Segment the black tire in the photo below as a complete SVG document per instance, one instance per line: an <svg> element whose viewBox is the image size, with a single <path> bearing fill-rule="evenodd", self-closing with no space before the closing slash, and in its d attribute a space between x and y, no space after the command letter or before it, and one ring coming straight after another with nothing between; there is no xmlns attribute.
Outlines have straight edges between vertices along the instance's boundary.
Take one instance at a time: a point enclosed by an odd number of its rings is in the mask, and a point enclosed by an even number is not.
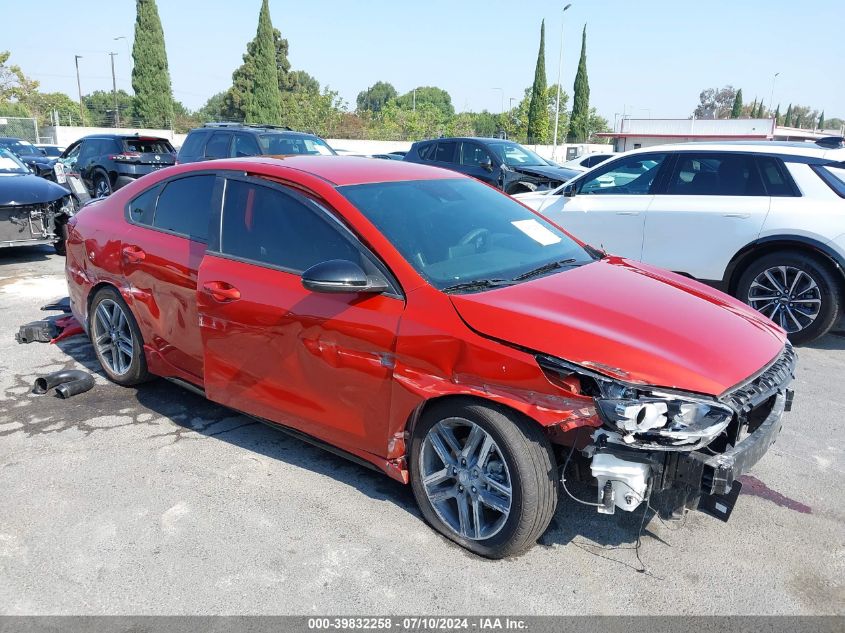
<svg viewBox="0 0 845 633"><path fill-rule="evenodd" d="M555 512L558 496L558 478L556 461L548 440L538 424L493 403L481 404L475 400L462 398L443 401L430 407L415 426L410 446L410 469L412 490L422 513L428 523L446 537L478 555L494 559L515 555L531 547L546 530ZM441 421L450 418L461 418L480 426L498 445L509 472L512 491L510 512L499 532L485 540L476 540L464 537L441 519L428 497L421 479L420 455L424 440L430 430Z"/></svg>
<svg viewBox="0 0 845 633"><path fill-rule="evenodd" d="M789 333L789 340L796 344L808 343L826 334L838 321L842 313L842 290L841 283L832 267L819 257L796 251L781 251L764 256L752 262L743 272L737 284L736 295L740 300L753 306L749 296L755 279L766 271L774 268L785 267L798 270L809 276L818 286L819 311L814 320L798 330ZM785 322L791 327L796 327L791 319L787 321L784 315ZM779 315L775 322L781 325ZM803 326L805 320L799 319ZM761 310L767 317L766 310Z"/></svg>
<svg viewBox="0 0 845 633"><path fill-rule="evenodd" d="M91 303L88 316L88 331L94 347L95 354L107 377L115 383L126 386L132 386L148 381L151 377L147 367L143 346L143 339L136 321L130 310L118 291L112 287L104 287L97 292ZM125 372L119 374L112 370L109 364L100 351L94 338L96 330L94 324L94 319L100 304L107 300L118 305L124 313L131 335L132 358Z"/></svg>
<svg viewBox="0 0 845 633"><path fill-rule="evenodd" d="M61 256L66 256L66 242L63 238L53 244L56 253Z"/></svg>
<svg viewBox="0 0 845 633"><path fill-rule="evenodd" d="M94 191L93 196L94 198L107 197L112 194L112 189L110 181L106 174L101 172L96 174L93 180Z"/></svg>

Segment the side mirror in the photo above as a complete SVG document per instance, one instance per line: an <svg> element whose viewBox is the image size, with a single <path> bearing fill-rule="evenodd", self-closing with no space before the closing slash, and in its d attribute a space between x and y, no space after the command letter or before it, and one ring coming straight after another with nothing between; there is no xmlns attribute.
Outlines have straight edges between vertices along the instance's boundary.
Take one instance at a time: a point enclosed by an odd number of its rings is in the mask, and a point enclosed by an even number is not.
<svg viewBox="0 0 845 633"><path fill-rule="evenodd" d="M575 197L577 188L575 184L566 184L563 189L562 193L564 197Z"/></svg>
<svg viewBox="0 0 845 633"><path fill-rule="evenodd" d="M493 172L493 167L492 162L488 160L488 161L480 163L479 166L485 170L489 172Z"/></svg>
<svg viewBox="0 0 845 633"><path fill-rule="evenodd" d="M301 279L303 287L313 292L336 293L382 293L388 289L387 283L379 277L369 277L359 265L347 260L330 260L313 265L303 273Z"/></svg>

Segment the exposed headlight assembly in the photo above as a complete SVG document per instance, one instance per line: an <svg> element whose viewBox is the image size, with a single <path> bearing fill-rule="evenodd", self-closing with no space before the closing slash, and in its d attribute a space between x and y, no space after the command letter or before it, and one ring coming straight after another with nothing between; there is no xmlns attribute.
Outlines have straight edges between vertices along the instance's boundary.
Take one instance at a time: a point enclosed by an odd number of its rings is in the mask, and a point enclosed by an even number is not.
<svg viewBox="0 0 845 633"><path fill-rule="evenodd" d="M674 392L624 382L569 362L540 354L538 361L543 368L561 375L575 374L580 377L585 393L592 395L605 428L614 432L609 438L638 448L668 451L692 451L708 445L725 430L733 418L734 412L731 408L713 399L698 395Z"/></svg>

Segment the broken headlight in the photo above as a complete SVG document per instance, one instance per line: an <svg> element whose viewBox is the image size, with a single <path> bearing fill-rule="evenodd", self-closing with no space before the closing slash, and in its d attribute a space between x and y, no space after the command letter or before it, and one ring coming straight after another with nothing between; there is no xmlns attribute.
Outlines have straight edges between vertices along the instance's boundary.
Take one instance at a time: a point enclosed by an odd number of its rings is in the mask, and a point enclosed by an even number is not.
<svg viewBox="0 0 845 633"><path fill-rule="evenodd" d="M537 359L543 369L555 373L560 377L576 375L580 381L581 393L592 396L605 429L612 431L608 440L644 449L690 451L698 449L709 444L725 430L733 419L734 411L729 407L705 396L669 391L638 384L626 383L624 372L609 367L604 370L620 375L616 378L570 362L540 354Z"/></svg>
<svg viewBox="0 0 845 633"><path fill-rule="evenodd" d="M595 397L598 409L607 427L619 433L623 442L627 444L647 444L649 448L664 449L694 450L710 443L727 428L733 417L733 410L714 402L656 392L640 394L629 394L636 397L616 398Z"/></svg>

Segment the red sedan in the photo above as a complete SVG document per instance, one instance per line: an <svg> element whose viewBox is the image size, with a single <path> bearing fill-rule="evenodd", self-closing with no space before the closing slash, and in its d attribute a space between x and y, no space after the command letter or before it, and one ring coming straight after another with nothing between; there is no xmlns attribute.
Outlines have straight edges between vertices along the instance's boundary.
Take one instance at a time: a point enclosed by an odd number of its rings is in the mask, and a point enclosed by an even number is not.
<svg viewBox="0 0 845 633"><path fill-rule="evenodd" d="M783 331L746 305L687 278L606 254L584 245L515 200L477 181L454 172L401 162L335 157L261 158L186 164L151 174L82 209L68 224L67 273L72 310L86 328L106 375L117 384L135 385L155 375L178 382L212 400L326 445L411 485L424 517L445 536L484 556L501 557L527 549L545 531L556 508L559 488L606 513L655 507L668 516L700 502L728 515L739 484L734 481L764 454L780 429L783 410L788 409L795 357Z"/></svg>

